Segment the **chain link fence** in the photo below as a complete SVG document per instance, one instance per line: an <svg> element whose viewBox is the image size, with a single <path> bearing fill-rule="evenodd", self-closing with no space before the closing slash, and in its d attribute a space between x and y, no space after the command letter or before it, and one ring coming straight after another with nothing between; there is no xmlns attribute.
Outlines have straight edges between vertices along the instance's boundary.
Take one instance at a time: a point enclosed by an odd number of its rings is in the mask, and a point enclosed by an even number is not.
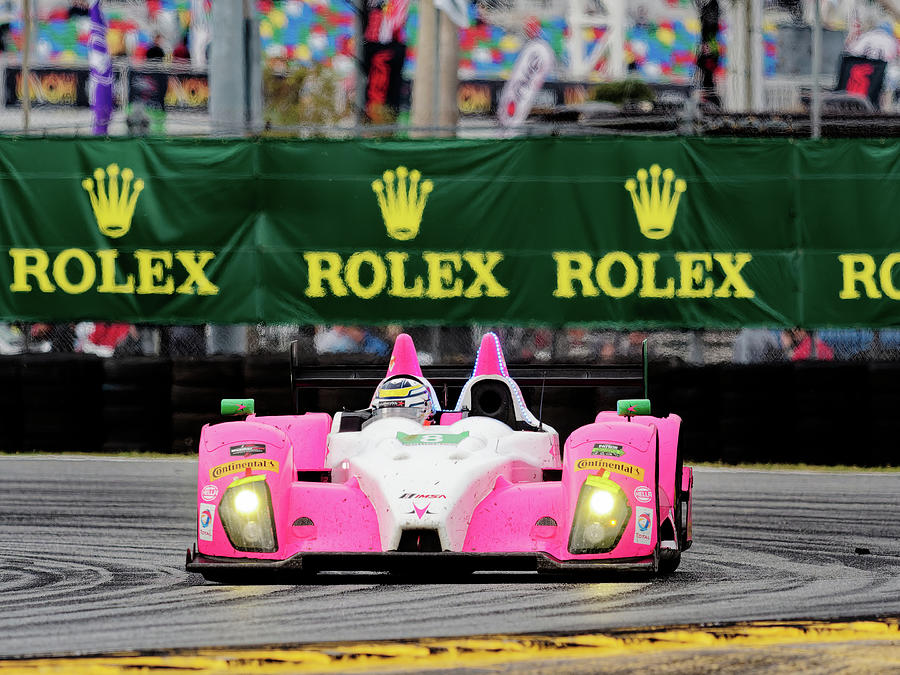
<svg viewBox="0 0 900 675"><path fill-rule="evenodd" d="M690 365L769 363L812 360L829 361L900 361L900 329L831 329L823 330L748 328L737 330L678 331L674 330L614 330L573 327L563 329L477 325L453 327L391 325L387 326L225 325L159 326L89 322L71 324L25 323L0 323L0 355L36 353L85 353L107 358L154 356L177 358L199 358L218 355L284 355L286 360L291 341L298 340L309 361L363 360L386 365L394 340L401 331L412 335L423 364L471 365L483 334L492 330L500 336L509 363L640 363L642 340L647 339L651 361Z"/></svg>

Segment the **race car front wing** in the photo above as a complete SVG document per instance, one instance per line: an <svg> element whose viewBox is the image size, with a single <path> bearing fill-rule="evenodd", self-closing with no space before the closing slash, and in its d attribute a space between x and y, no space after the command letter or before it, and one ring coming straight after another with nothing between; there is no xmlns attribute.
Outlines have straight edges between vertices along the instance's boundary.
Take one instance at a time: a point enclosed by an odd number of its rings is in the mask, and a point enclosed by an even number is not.
<svg viewBox="0 0 900 675"><path fill-rule="evenodd" d="M446 572L452 574L480 571L502 572L527 571L542 573L579 573L603 571L628 572L655 572L658 568L658 554L633 558L560 560L544 552L473 553L469 552L330 552L300 553L283 560L269 560L207 556L188 549L185 570L202 574L208 578L253 576L271 574L287 576L293 573L315 573L329 571L389 572L396 573Z"/></svg>

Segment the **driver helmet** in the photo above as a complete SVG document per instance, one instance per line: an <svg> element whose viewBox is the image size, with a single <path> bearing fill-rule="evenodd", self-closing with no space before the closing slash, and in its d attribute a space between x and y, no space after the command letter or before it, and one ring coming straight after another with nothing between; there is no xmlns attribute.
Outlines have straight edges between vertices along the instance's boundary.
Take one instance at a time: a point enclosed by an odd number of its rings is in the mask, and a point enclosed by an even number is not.
<svg viewBox="0 0 900 675"><path fill-rule="evenodd" d="M401 375L387 378L379 384L372 401L371 407L383 414L396 414L414 418L420 422L424 422L432 416L434 409L429 389L423 382L412 376Z"/></svg>

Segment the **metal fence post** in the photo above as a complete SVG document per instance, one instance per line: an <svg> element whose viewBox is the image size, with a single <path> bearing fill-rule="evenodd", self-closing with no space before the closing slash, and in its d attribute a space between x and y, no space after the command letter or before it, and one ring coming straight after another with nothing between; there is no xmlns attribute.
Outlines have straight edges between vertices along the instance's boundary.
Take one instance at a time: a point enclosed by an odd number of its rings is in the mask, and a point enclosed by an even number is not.
<svg viewBox="0 0 900 675"><path fill-rule="evenodd" d="M32 27L31 0L23 0L24 24L24 41L21 65L21 72L23 88L23 119L24 131L28 133L30 125L30 86L29 77L30 55L32 43Z"/></svg>
<svg viewBox="0 0 900 675"><path fill-rule="evenodd" d="M821 67L822 32L821 10L818 0L814 0L814 21L812 39L812 86L810 118L811 122L811 135L813 139L821 138L821 93L819 83Z"/></svg>

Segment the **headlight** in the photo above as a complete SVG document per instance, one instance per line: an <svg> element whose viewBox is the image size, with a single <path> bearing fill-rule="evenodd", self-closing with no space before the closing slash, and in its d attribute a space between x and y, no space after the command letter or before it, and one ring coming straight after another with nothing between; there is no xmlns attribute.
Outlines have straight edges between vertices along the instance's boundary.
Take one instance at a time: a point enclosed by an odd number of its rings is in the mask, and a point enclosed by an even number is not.
<svg viewBox="0 0 900 675"><path fill-rule="evenodd" d="M590 511L597 516L603 516L611 513L615 507L616 503L614 495L603 489L598 489L591 495L589 505Z"/></svg>
<svg viewBox="0 0 900 675"><path fill-rule="evenodd" d="M610 552L617 545L631 516L632 510L624 492L618 484L607 478L593 475L588 476L581 488L575 509L575 513L569 539L568 550L570 554L586 554Z"/></svg>
<svg viewBox="0 0 900 675"><path fill-rule="evenodd" d="M233 547L238 551L275 552L277 548L273 510L270 491L263 474L239 479L230 484L223 497L220 506L220 515L224 529Z"/></svg>
<svg viewBox="0 0 900 675"><path fill-rule="evenodd" d="M259 498L254 490L250 487L244 487L236 492L234 499L234 506L237 512L243 515L251 515L259 509Z"/></svg>

